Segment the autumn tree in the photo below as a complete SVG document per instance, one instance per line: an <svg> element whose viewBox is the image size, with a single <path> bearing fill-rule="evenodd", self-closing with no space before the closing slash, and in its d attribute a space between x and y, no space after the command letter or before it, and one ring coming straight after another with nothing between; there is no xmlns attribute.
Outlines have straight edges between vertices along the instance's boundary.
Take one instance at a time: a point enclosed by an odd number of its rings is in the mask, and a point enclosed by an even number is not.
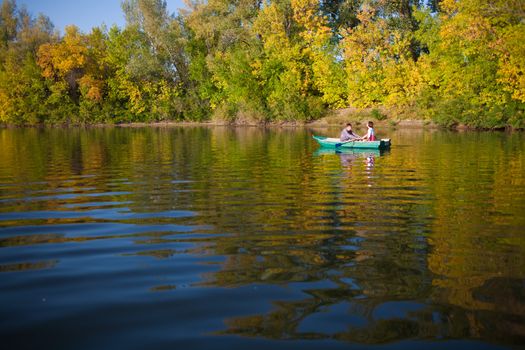
<svg viewBox="0 0 525 350"><path fill-rule="evenodd" d="M427 83L420 99L422 111L430 117L445 124L463 123L475 126L500 127L510 124L517 126L523 125L524 98L523 71L525 67L523 57L525 46L523 24L525 5L520 1L494 1L489 3L478 0L464 0L460 2L445 0L440 3L441 13L436 17L428 14L420 20L432 24L424 27L421 35L425 38L429 53L423 56L419 63L424 79Z"/></svg>
<svg viewBox="0 0 525 350"><path fill-rule="evenodd" d="M18 124L32 124L42 122L47 114L44 102L47 92L47 87L36 62L36 54L40 45L54 39L53 26L48 18L42 15L34 18L24 9L19 9L14 1L5 0L0 9L0 121Z"/></svg>
<svg viewBox="0 0 525 350"><path fill-rule="evenodd" d="M67 27L63 36L56 32L48 18L41 15L35 18L12 0L3 0L0 11L0 121L10 123L78 123L171 120L204 120L210 118L259 121L284 120L310 120L320 117L325 110L348 107L365 108L383 108L396 117L407 115L431 119L443 125L465 124L480 127L524 127L525 97L525 8L523 1L441 0L424 1L418 0L187 0L187 7L176 14L169 13L165 0L127 0L121 3L127 24L122 28L95 28L84 34L74 26Z"/></svg>

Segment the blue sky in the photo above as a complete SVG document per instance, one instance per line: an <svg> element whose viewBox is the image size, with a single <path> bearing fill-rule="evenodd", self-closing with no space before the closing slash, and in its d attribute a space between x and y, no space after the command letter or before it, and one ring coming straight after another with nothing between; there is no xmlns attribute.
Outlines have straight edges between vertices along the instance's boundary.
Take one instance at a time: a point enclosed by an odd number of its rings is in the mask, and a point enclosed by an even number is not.
<svg viewBox="0 0 525 350"><path fill-rule="evenodd" d="M63 33L66 25L73 24L77 25L82 31L89 32L92 27L100 25L104 23L109 27L114 24L124 26L124 17L120 5L122 0L16 0L19 7L24 5L33 16L37 16L40 13L47 15L59 31ZM170 12L177 12L178 8L184 7L183 0L167 0L168 8Z"/></svg>

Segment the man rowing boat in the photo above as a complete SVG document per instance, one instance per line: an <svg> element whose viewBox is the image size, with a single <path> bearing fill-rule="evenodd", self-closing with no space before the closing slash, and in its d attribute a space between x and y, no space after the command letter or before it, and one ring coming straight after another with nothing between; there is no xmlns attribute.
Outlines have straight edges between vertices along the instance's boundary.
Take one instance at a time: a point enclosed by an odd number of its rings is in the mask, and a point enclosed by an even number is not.
<svg viewBox="0 0 525 350"><path fill-rule="evenodd" d="M353 132L351 123L347 123L346 127L342 130L340 137L340 141L343 142L351 141L355 140L356 141L361 140L361 137L360 137Z"/></svg>

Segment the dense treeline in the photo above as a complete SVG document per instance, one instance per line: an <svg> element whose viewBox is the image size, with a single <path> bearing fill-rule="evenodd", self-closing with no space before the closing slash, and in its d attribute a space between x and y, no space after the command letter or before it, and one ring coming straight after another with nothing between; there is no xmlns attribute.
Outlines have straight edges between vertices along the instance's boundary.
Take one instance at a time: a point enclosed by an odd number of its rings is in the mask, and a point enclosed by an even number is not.
<svg viewBox="0 0 525 350"><path fill-rule="evenodd" d="M438 1L388 0L189 0L186 9L175 15L170 14L163 0L126 0L121 4L126 18L125 28L94 27L90 33L82 33L74 26L67 27L63 36L59 35L48 18L42 15L35 18L12 0L4 0L0 12L0 122L15 124L125 122L130 121L231 119L270 120L308 120L318 118L327 110L345 107L374 108L383 107L396 117L408 114L447 125L458 123L484 127L525 126L525 3L521 0L444 0Z"/></svg>

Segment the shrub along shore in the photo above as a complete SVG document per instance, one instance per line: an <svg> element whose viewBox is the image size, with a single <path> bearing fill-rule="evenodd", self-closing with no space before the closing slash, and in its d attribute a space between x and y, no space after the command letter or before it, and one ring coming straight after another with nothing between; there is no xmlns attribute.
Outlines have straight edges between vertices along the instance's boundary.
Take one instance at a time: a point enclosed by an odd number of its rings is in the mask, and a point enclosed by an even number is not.
<svg viewBox="0 0 525 350"><path fill-rule="evenodd" d="M143 123L191 123L250 125L324 125L371 119L391 126L407 124L490 129L525 127L525 2L517 0L435 0L427 1L405 0L394 1L374 0L225 0L189 1L186 9L170 14L164 0L126 0L121 3L127 24L123 27L96 27L86 34L71 24L61 35L45 15L33 16L13 0L4 0L0 9L0 123L7 125L83 125Z"/></svg>
<svg viewBox="0 0 525 350"><path fill-rule="evenodd" d="M462 130L495 130L518 131L525 130L525 128L518 128L508 125L500 127L493 127L489 128L458 123L451 125L445 125L439 124L431 120L427 120L414 118L410 119L404 118L393 118L386 115L381 115L378 119L376 113L369 109L354 109L349 108L329 111L325 115L318 119L308 121L296 120L271 120L249 119L207 119L199 121L189 120L165 120L141 122L124 122L84 123L46 123L26 124L0 123L0 128L16 128L25 127L48 128L98 128L115 127L130 128L153 127L163 128L168 127L220 126L233 127L267 127L290 128L306 127L311 128L324 128L339 127L343 128L347 123L351 123L356 129L364 129L367 121L373 121L376 128L381 129L394 129L398 128L413 129L439 129Z"/></svg>

